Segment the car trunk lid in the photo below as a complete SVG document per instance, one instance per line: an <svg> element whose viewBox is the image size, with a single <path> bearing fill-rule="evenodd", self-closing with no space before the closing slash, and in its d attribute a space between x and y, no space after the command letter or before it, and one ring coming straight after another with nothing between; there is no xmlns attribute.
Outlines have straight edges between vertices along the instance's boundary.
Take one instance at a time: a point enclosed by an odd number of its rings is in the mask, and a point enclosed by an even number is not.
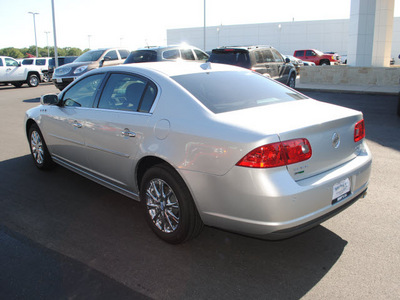
<svg viewBox="0 0 400 300"><path fill-rule="evenodd" d="M361 112L346 108L309 99L305 100L293 101L227 113L220 117L229 120L250 130L256 131L264 136L273 134L277 134L281 141L285 141L294 139L305 138L311 143L312 155L308 160L293 164L287 166L288 171L295 180L301 180L318 174L338 166L356 157L357 146L363 141L354 142L354 128L356 123L362 119Z"/></svg>

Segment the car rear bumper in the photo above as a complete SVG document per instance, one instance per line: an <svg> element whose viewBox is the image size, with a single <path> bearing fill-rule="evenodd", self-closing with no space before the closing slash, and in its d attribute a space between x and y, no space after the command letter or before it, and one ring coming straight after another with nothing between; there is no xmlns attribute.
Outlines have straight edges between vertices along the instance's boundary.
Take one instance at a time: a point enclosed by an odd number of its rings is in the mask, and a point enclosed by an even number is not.
<svg viewBox="0 0 400 300"><path fill-rule="evenodd" d="M236 167L223 176L215 176L202 173L183 171L183 176L189 182L194 183L190 187L203 222L207 225L213 226L235 232L267 239L277 239L289 237L304 231L321 223L349 206L365 194L368 184L371 170L372 160L369 150L365 144L365 151L352 160L331 170L312 177L295 182L284 167L267 170ZM333 187L344 179L350 180L351 188L349 194L336 203L333 199Z"/></svg>

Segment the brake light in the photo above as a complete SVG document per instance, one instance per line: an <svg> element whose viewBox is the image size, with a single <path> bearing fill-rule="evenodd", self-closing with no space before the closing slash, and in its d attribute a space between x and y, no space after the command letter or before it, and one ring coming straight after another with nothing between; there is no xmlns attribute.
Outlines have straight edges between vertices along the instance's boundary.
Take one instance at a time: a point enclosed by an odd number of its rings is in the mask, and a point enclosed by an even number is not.
<svg viewBox="0 0 400 300"><path fill-rule="evenodd" d="M254 168L270 168L282 166L296 163L307 160L312 156L312 151L310 143L307 139L301 138L303 139L297 139L280 142L264 145L253 150L241 159L236 165L238 166Z"/></svg>
<svg viewBox="0 0 400 300"><path fill-rule="evenodd" d="M365 137L365 126L364 119L355 124L354 135L354 142L357 142L361 140Z"/></svg>

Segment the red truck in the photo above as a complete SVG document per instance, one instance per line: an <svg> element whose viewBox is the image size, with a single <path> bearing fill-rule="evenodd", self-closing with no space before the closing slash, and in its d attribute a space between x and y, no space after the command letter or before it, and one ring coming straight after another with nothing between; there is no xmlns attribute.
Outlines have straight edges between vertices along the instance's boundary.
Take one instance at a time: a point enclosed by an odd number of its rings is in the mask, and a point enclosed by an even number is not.
<svg viewBox="0 0 400 300"><path fill-rule="evenodd" d="M340 56L334 53L324 53L318 50L313 49L310 49L306 50L296 50L294 53L294 57L298 58L304 61L308 61L313 62L317 65L333 65L340 64Z"/></svg>

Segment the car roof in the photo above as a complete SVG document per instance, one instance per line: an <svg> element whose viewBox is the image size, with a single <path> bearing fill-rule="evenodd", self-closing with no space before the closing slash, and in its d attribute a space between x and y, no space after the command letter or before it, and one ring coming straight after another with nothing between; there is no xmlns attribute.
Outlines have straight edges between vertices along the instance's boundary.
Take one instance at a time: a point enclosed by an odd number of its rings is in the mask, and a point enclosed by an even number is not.
<svg viewBox="0 0 400 300"><path fill-rule="evenodd" d="M198 49L202 51L202 50L196 47L190 45L182 44L181 45L177 45L159 46L152 46L140 48L134 50L131 52L141 50L152 50L156 51L157 50L174 49Z"/></svg>
<svg viewBox="0 0 400 300"><path fill-rule="evenodd" d="M266 45L255 45L253 46L224 46L213 49L214 50L234 49L245 50L251 50L267 48L273 48L272 46Z"/></svg>
<svg viewBox="0 0 400 300"><path fill-rule="evenodd" d="M145 62L138 64L129 64L113 66L109 66L106 68L102 68L96 69L91 72L93 74L94 72L99 73L110 71L120 71L135 72L147 74L154 73L161 73L169 77L190 74L203 73L207 73L225 71L247 71L249 70L238 67L230 65L223 64L209 63L203 63L188 61L177 62L173 61L164 61L160 62Z"/></svg>

